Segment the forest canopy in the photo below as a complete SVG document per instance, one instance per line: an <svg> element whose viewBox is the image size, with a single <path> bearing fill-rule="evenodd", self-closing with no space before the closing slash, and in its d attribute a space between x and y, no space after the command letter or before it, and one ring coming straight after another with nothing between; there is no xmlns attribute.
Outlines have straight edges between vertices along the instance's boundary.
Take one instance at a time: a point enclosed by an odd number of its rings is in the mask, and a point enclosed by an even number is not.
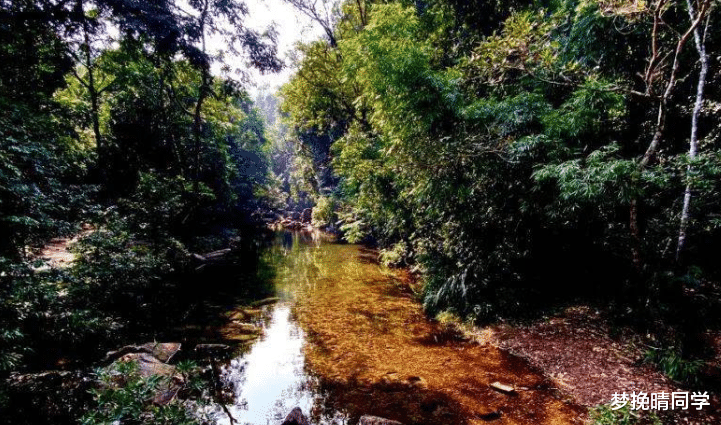
<svg viewBox="0 0 721 425"><path fill-rule="evenodd" d="M283 110L288 114L299 141L312 155L320 184L316 197L332 199L348 241L376 240L390 262L411 265L423 275L426 308L431 312L449 310L484 321L527 310L530 301L593 293L645 315L650 300L673 299L685 282L718 279L719 221L718 58L717 4L706 0L637 2L582 0L543 2L438 2L345 2L332 28L332 37L302 46L297 75L282 89ZM326 166L334 178L319 178Z"/></svg>
<svg viewBox="0 0 721 425"><path fill-rule="evenodd" d="M191 252L211 250L238 238L239 228L252 224L251 215L265 202L261 196L270 176L264 122L240 81L212 74L212 65L221 59L206 46L208 37L224 41L225 52L237 52L251 66L270 73L281 69L272 32L261 34L244 24L248 11L243 2L223 0L179 2L25 0L0 2L0 175L0 373L3 378L16 369L42 367L44 350L93 357L127 329L145 322L146 330L159 316L161 306L148 301L163 298L167 308L181 308L169 294L179 294L177 285ZM45 271L34 249L54 237L78 235L82 227L94 230L77 247L78 265L69 272ZM163 321L175 314L168 310Z"/></svg>
<svg viewBox="0 0 721 425"><path fill-rule="evenodd" d="M0 383L0 410L7 407L6 384L13 373L46 369L67 361L93 362L115 344L138 335L155 337L155 325L168 327L192 314L189 281L204 269L205 254L232 252L233 261L250 269L262 262L253 232L287 220L297 228L313 225L353 242L377 247L382 264L407 268L419 284L413 286L429 317L453 316L472 325L532 317L569 302L596 303L618 321L632 324L687 365L704 356L701 333L718 324L721 238L721 37L718 0L542 0L530 2L495 0L285 0L322 28L323 38L295 46L294 75L277 93L262 92L253 101L244 82L251 67L263 73L281 71L275 30L253 31L247 5L241 0L1 0L0 5ZM62 270L44 264L37 251L58 237L75 238L73 266ZM228 56L241 57L245 66L233 71ZM245 292L268 290L237 284Z"/></svg>

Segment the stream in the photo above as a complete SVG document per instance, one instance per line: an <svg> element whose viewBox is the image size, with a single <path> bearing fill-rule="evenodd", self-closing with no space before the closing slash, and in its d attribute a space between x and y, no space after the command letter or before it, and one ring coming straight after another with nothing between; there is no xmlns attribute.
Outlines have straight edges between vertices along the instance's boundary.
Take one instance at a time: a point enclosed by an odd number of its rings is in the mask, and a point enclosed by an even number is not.
<svg viewBox="0 0 721 425"><path fill-rule="evenodd" d="M326 242L319 233L279 233L274 243L264 252L264 261L272 268L271 290L280 301L262 308L262 315L256 322L262 329L262 336L222 367L221 378L232 391L232 403L226 406L237 423L243 425L278 425L294 407L299 406L315 425L357 424L361 415L368 414L400 421L407 425L498 423L503 424L581 424L582 409L563 398L550 382L522 361L490 345L469 340L454 330L429 320L401 274L378 265L375 253L360 246ZM519 389L512 394L505 394L490 387L496 380ZM213 415L218 424L232 424L226 412L219 407Z"/></svg>
<svg viewBox="0 0 721 425"><path fill-rule="evenodd" d="M321 242L321 233L282 232L276 235L276 240L266 251L263 259L272 269L272 291L279 301L263 308L263 317L258 323L263 331L261 337L251 345L248 351L233 359L223 368L222 379L233 387L234 403L228 406L228 410L240 425L263 425L280 423L294 407L300 407L306 415L325 398L319 386L318 378L307 370L304 351L306 336L293 312L297 300L316 282L313 278L319 260L329 266L341 259L335 258L339 250L343 250L342 245ZM319 424L347 424L347 415L339 411L324 415ZM218 424L231 424L230 420L223 410L216 412L215 419Z"/></svg>

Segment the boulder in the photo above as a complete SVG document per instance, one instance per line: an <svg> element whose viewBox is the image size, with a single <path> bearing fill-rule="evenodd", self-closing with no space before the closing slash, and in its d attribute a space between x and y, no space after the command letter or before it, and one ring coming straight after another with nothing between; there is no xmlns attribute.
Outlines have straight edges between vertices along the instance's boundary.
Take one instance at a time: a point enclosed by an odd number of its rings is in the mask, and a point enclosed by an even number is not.
<svg viewBox="0 0 721 425"><path fill-rule="evenodd" d="M181 343L164 343L150 342L140 345L127 345L117 350L108 352L105 357L104 362L108 363L120 358L127 354L136 353L145 353L151 355L161 362L166 363L181 349Z"/></svg>
<svg viewBox="0 0 721 425"><path fill-rule="evenodd" d="M310 425L308 418L304 415L300 407L295 407L286 417L284 421L283 421L281 425Z"/></svg>
<svg viewBox="0 0 721 425"><path fill-rule="evenodd" d="M261 333L246 333L238 332L230 328L223 328L219 333L221 338L226 341L237 343L248 343L253 341L260 337Z"/></svg>
<svg viewBox="0 0 721 425"><path fill-rule="evenodd" d="M228 255L232 252L232 248L228 248L219 250L202 254L194 253L190 255L196 263L200 263L200 266L207 264L219 264L224 263L227 259Z"/></svg>
<svg viewBox="0 0 721 425"><path fill-rule="evenodd" d="M138 366L138 371L139 375L146 378L155 375L167 377L172 377L175 373L175 367L159 361L159 360L152 355L147 353L129 353L121 357L116 361L121 362L136 362Z"/></svg>
<svg viewBox="0 0 721 425"><path fill-rule="evenodd" d="M365 415L360 418L359 425L404 425L400 422L380 417L368 415Z"/></svg>
<svg viewBox="0 0 721 425"><path fill-rule="evenodd" d="M152 342L141 345L146 350L151 354L160 361L166 363L181 349L181 343L158 343Z"/></svg>
<svg viewBox="0 0 721 425"><path fill-rule="evenodd" d="M148 353L129 353L118 359L117 362L135 362L138 366L138 373L140 377L147 378L154 376L161 376L169 379L166 384L156 390L153 396L152 402L157 405L165 405L171 402L176 396L185 383L185 378L181 375L176 373L176 367L162 362L152 355ZM121 380L114 385L124 385Z"/></svg>
<svg viewBox="0 0 721 425"><path fill-rule="evenodd" d="M238 308L227 314L227 317L231 320L247 320L254 317L258 316L262 314L262 310L258 309L242 308Z"/></svg>
<svg viewBox="0 0 721 425"><path fill-rule="evenodd" d="M425 379L419 376L409 376L407 379L408 384L411 386L418 388L424 389L428 387L428 385Z"/></svg>
<svg viewBox="0 0 721 425"><path fill-rule="evenodd" d="M283 225L286 229L293 230L299 230L303 228L303 224L302 224L298 221L285 221L284 220Z"/></svg>

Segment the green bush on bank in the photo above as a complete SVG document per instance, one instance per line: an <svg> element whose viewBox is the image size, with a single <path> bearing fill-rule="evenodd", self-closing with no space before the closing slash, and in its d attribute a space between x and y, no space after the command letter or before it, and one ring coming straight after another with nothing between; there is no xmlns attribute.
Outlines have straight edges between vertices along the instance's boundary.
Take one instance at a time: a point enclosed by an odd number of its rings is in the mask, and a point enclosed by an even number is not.
<svg viewBox="0 0 721 425"><path fill-rule="evenodd" d="M335 203L332 198L325 196L320 196L317 200L315 205L312 210L312 222L315 227L322 227L332 225L335 221Z"/></svg>
<svg viewBox="0 0 721 425"><path fill-rule="evenodd" d="M150 425L196 425L207 422L208 418L203 417L200 407L207 402L208 396L198 375L198 368L193 362L186 362L179 364L176 369L181 378L156 376L141 377L136 362L120 362L98 371L99 388L92 391L96 406L90 409L81 419L80 423L84 425L109 425L117 423L128 423ZM167 404L155 404L151 401L160 391L173 390L177 395ZM193 402L187 403L190 398Z"/></svg>
<svg viewBox="0 0 721 425"><path fill-rule="evenodd" d="M600 405L591 409L589 413L589 418L592 425L663 425L658 416L653 412L634 411L627 405L622 408L613 410L609 405Z"/></svg>

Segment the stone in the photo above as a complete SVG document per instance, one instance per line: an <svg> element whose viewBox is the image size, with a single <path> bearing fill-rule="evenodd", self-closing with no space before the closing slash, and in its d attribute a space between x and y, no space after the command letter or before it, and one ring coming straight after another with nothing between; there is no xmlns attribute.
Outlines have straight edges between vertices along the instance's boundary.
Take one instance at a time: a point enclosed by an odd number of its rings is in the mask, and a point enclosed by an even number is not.
<svg viewBox="0 0 721 425"><path fill-rule="evenodd" d="M117 350L108 352L104 359L104 363L109 363L128 354L135 353L144 353L149 354L156 358L163 363L167 362L181 349L181 343L164 343L150 342L140 345L127 345Z"/></svg>
<svg viewBox="0 0 721 425"><path fill-rule="evenodd" d="M152 355L148 353L129 353L119 358L117 362L136 362L138 366L138 372L141 376L146 378L155 375L171 377L175 374L175 367L164 363L160 361Z"/></svg>
<svg viewBox="0 0 721 425"><path fill-rule="evenodd" d="M498 409L494 409L488 408L476 414L481 419L485 421L490 421L501 418L501 413Z"/></svg>
<svg viewBox="0 0 721 425"><path fill-rule="evenodd" d="M299 230L303 228L303 224L297 221L287 221L289 222L284 222L283 225L286 229L293 230Z"/></svg>
<svg viewBox="0 0 721 425"><path fill-rule="evenodd" d="M159 343L152 342L141 345L141 347L146 350L161 362L166 363L181 349L181 343Z"/></svg>
<svg viewBox="0 0 721 425"><path fill-rule="evenodd" d="M400 422L380 417L368 415L365 415L360 418L359 425L404 425Z"/></svg>
<svg viewBox="0 0 721 425"><path fill-rule="evenodd" d="M490 384L490 387L496 390L506 394L511 394L515 393L515 390L513 386L506 384L501 383L496 381Z"/></svg>
<svg viewBox="0 0 721 425"><path fill-rule="evenodd" d="M165 405L170 403L175 398L182 387L185 383L185 378L181 375L176 373L176 367L162 362L150 353L129 353L119 358L116 362L135 362L138 367L138 373L140 377L147 378L154 376L160 376L168 378L167 387L164 383L163 388L158 388L152 398L152 402L157 405Z"/></svg>
<svg viewBox="0 0 721 425"><path fill-rule="evenodd" d="M398 373L394 371L390 371L381 377L381 382L384 384L388 385L397 384L401 383L401 379L399 378Z"/></svg>
<svg viewBox="0 0 721 425"><path fill-rule="evenodd" d="M256 316L263 314L261 309L237 308L226 314L226 317L231 320L238 320L242 321L251 319Z"/></svg>
<svg viewBox="0 0 721 425"><path fill-rule="evenodd" d="M161 390L154 396L152 402L154 404L159 406L166 405L173 401L177 395L180 389L177 385L167 389Z"/></svg>
<svg viewBox="0 0 721 425"><path fill-rule="evenodd" d="M295 407L286 417L282 424L283 425L310 425L308 418L304 415L300 407Z"/></svg>
<svg viewBox="0 0 721 425"><path fill-rule="evenodd" d="M245 343L253 341L257 339L261 335L257 334L242 334L234 333L231 331L225 331L221 333L222 338L228 341L239 343Z"/></svg>

